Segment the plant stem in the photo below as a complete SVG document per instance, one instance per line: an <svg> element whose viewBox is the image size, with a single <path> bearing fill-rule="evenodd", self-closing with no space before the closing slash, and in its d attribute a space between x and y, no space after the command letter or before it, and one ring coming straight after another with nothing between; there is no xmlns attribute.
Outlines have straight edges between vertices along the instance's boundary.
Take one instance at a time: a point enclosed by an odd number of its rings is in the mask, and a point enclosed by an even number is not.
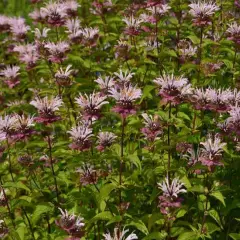
<svg viewBox="0 0 240 240"><path fill-rule="evenodd" d="M55 187L57 198L58 205L60 203L59 198L59 193L57 183L56 174L54 170L53 162L52 153L52 144L50 135L48 135L47 138L49 151L49 155L51 167L53 177L54 181Z"/></svg>
<svg viewBox="0 0 240 240"><path fill-rule="evenodd" d="M10 148L8 140L8 137L6 142L7 142L8 159L9 165L9 170L11 177L11 178L14 183L14 180L12 170L12 165L10 153Z"/></svg>
<svg viewBox="0 0 240 240"><path fill-rule="evenodd" d="M202 55L202 51L203 35L204 28L203 25L200 29L200 40L198 54L198 58L199 66L198 73L198 77L197 78L199 83L200 77L201 68L200 70L201 67Z"/></svg>
<svg viewBox="0 0 240 240"><path fill-rule="evenodd" d="M169 173L171 165L171 155L170 146L171 142L170 137L170 125L168 122L168 148L169 146L168 155L168 164L167 175L169 175ZM169 120L171 120L171 116L172 106L170 101L169 106Z"/></svg>
<svg viewBox="0 0 240 240"><path fill-rule="evenodd" d="M122 123L121 138L121 157L119 169L119 183L120 187L119 194L119 204L123 203L122 202L121 188L122 182L122 178L123 164L124 148L124 135L125 119L126 118L122 117Z"/></svg>
<svg viewBox="0 0 240 240"><path fill-rule="evenodd" d="M35 238L33 228L29 218L24 208L22 208L24 215L26 218L30 229L33 240L35 240Z"/></svg>

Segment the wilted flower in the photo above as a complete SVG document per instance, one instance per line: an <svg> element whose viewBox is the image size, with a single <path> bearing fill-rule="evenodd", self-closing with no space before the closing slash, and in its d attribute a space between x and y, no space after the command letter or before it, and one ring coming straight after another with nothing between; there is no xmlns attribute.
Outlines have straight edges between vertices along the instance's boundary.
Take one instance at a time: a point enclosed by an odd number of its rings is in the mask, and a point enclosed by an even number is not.
<svg viewBox="0 0 240 240"><path fill-rule="evenodd" d="M61 86L67 86L71 85L71 77L73 72L72 68L71 70L72 65L68 65L64 71L62 67L60 67L60 69L56 72L55 76L57 84Z"/></svg>
<svg viewBox="0 0 240 240"><path fill-rule="evenodd" d="M120 114L125 118L127 115L136 113L136 111L134 105L133 106L134 101L140 98L142 94L141 90L129 84L127 85L125 85L119 89L120 88L112 88L109 90L110 96L114 98L117 102L117 106L113 108L114 111Z"/></svg>
<svg viewBox="0 0 240 240"><path fill-rule="evenodd" d="M200 1L190 4L189 7L191 8L189 12L193 17L193 21L194 25L202 27L207 25L211 23L211 18L215 13L215 12L219 10L219 8L214 2L210 1L207 1L203 0L205 1Z"/></svg>
<svg viewBox="0 0 240 240"><path fill-rule="evenodd" d="M144 134L148 141L149 141L153 142L163 131L159 121L159 117L155 115L154 117L145 113L143 113L142 116L144 119L144 123L145 127L141 129L142 133Z"/></svg>
<svg viewBox="0 0 240 240"><path fill-rule="evenodd" d="M136 234L132 233L130 235L126 236L126 235L129 231L128 229L126 230L121 231L120 229L116 228L114 230L114 234L112 237L110 233L103 234L104 238L104 240L133 240L138 239L138 238Z"/></svg>
<svg viewBox="0 0 240 240"><path fill-rule="evenodd" d="M39 117L35 117L34 120L37 122L46 124L52 123L56 121L61 119L61 117L56 115L55 114L54 112L58 110L59 110L59 108L63 103L62 99L58 98L60 97L50 98L46 97L42 98L37 97L32 101L31 100L30 104L37 108L39 113Z"/></svg>
<svg viewBox="0 0 240 240"><path fill-rule="evenodd" d="M98 175L96 170L93 168L95 167L88 164L86 164L86 165L82 167L77 169L76 172L80 173L80 183L84 186L88 185L89 184L96 184L98 179Z"/></svg>
<svg viewBox="0 0 240 240"><path fill-rule="evenodd" d="M95 80L93 81L99 84L98 85L101 90L101 94L104 95L108 95L108 92L110 88L112 88L115 84L114 78L113 78L109 76L105 76L105 78L103 78L100 76Z"/></svg>
<svg viewBox="0 0 240 240"><path fill-rule="evenodd" d="M239 25L235 22L228 25L229 26L227 30L227 34L229 35L229 39L233 41L238 45L240 44L240 25Z"/></svg>
<svg viewBox="0 0 240 240"><path fill-rule="evenodd" d="M115 57L118 58L128 59L128 54L131 48L131 47L128 43L127 41L119 40L118 39L118 43L119 44L115 45Z"/></svg>
<svg viewBox="0 0 240 240"><path fill-rule="evenodd" d="M138 35L139 35L141 27L141 23L145 22L144 21L144 20L140 18L136 18L132 15L129 17L125 17L123 18L123 22L125 22L127 26L125 29L124 33L131 36Z"/></svg>
<svg viewBox="0 0 240 240"><path fill-rule="evenodd" d="M153 82L157 84L160 88L159 94L162 98L163 103L167 103L169 102L175 105L181 103L191 92L192 91L191 86L188 82L188 79L181 76L176 77L172 74L173 75L168 75L164 74L163 76L156 79Z"/></svg>
<svg viewBox="0 0 240 240"><path fill-rule="evenodd" d="M89 95L85 94L81 94L77 97L75 99L77 104L82 108L83 112L83 117L86 119L98 119L101 115L100 110L103 105L108 104L108 101L104 101L106 100L106 96L101 96L100 93L95 93L95 92Z"/></svg>
<svg viewBox="0 0 240 240"><path fill-rule="evenodd" d="M60 26L64 25L67 15L67 11L66 6L58 2L49 2L46 6L41 8L40 10L41 14L45 17L46 21L49 25L56 26Z"/></svg>
<svg viewBox="0 0 240 240"><path fill-rule="evenodd" d="M44 45L44 47L47 51L49 55L48 54L48 58L51 62L58 63L62 63L66 58L66 54L69 50L70 47L68 43L63 41L55 43L52 42L49 42Z"/></svg>
<svg viewBox="0 0 240 240"><path fill-rule="evenodd" d="M204 165L209 167L211 171L213 170L214 166L221 165L223 165L220 161L222 157L223 148L226 144L227 143L222 143L220 137L219 139L219 135L215 134L214 136L210 135L207 138L205 142L201 142L201 144L203 147L201 149L201 154L199 158L199 159L202 163Z"/></svg>
<svg viewBox="0 0 240 240"><path fill-rule="evenodd" d="M91 142L92 143L90 138L93 136L92 131L92 129L88 127L90 126L84 125L78 125L80 126L72 127L71 130L67 132L71 135L71 140L72 138L73 142L74 143L70 144L70 148L77 150L84 151L88 150L91 146Z"/></svg>
<svg viewBox="0 0 240 240"><path fill-rule="evenodd" d="M3 76L4 78L5 83L10 87L8 88L12 88L14 87L20 83L19 78L20 77L18 77L20 73L19 74L20 67L16 66L6 66L6 68L0 72L0 76Z"/></svg>
<svg viewBox="0 0 240 240"><path fill-rule="evenodd" d="M158 183L158 187L163 191L163 195L159 197L159 206L162 213L162 214L166 214L166 215L172 212L175 208L179 208L181 205L182 200L179 196L180 193L185 193L187 192L183 187L184 184L179 181L179 179L175 178L172 180L171 185L168 178L165 178L165 181L161 182L163 183Z"/></svg>
<svg viewBox="0 0 240 240"><path fill-rule="evenodd" d="M20 164L23 166L28 167L32 165L33 164L33 160L31 156L27 154L24 155L19 157L18 158L19 165Z"/></svg>
<svg viewBox="0 0 240 240"><path fill-rule="evenodd" d="M111 146L117 137L114 133L110 132L99 132L98 137L97 135L98 139L98 144L97 148L99 151L103 151L107 148Z"/></svg>
<svg viewBox="0 0 240 240"><path fill-rule="evenodd" d="M83 221L84 219L78 216L78 217L74 214L69 214L67 210L65 210L65 211L60 208L57 209L59 209L61 213L61 218L55 222L61 228L67 232L71 235L75 237L82 237L84 234L84 228L85 224Z"/></svg>

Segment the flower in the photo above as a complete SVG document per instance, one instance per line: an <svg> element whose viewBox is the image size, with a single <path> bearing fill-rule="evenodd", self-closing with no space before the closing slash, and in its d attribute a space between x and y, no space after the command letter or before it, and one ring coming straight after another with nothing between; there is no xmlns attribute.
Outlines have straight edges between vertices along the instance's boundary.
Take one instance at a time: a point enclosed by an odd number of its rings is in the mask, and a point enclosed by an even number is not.
<svg viewBox="0 0 240 240"><path fill-rule="evenodd" d="M0 32L9 32L10 30L11 25L10 24L10 18L6 16L2 15L0 15Z"/></svg>
<svg viewBox="0 0 240 240"><path fill-rule="evenodd" d="M80 27L80 20L77 18L73 19L68 19L65 24L66 29L67 27L66 33L68 33L68 37L72 42L77 43L81 43L81 42L83 39L83 32L81 28Z"/></svg>
<svg viewBox="0 0 240 240"><path fill-rule="evenodd" d="M181 40L178 44L178 49L180 57L181 62L183 62L183 63L188 60L197 53L197 47L193 47L190 42L189 42L185 40Z"/></svg>
<svg viewBox="0 0 240 240"><path fill-rule="evenodd" d="M13 138L17 140L25 140L34 133L34 130L31 128L35 125L34 122L34 117L32 116L21 115L15 114L14 116L16 120L15 120L12 128L14 129L14 133L12 135Z"/></svg>
<svg viewBox="0 0 240 240"><path fill-rule="evenodd" d="M19 157L18 156L18 160L19 164L25 167L28 167L32 165L33 164L33 160L32 157L27 154L24 155Z"/></svg>
<svg viewBox="0 0 240 240"><path fill-rule="evenodd" d="M66 54L68 51L70 47L68 43L63 41L61 41L56 43L50 42L46 43L44 46L44 47L48 52L49 56L48 57L49 60L55 63L62 63L66 58Z"/></svg>
<svg viewBox="0 0 240 240"><path fill-rule="evenodd" d="M128 54L131 48L131 47L128 43L127 41L121 40L116 41L119 43L116 45L115 46L115 58L121 58L126 59L128 58Z"/></svg>
<svg viewBox="0 0 240 240"><path fill-rule="evenodd" d="M98 144L97 148L99 151L103 151L108 147L110 147L117 137L114 133L110 132L99 132L98 137L97 135L98 140Z"/></svg>
<svg viewBox="0 0 240 240"><path fill-rule="evenodd" d="M139 35L140 31L140 27L142 22L143 24L144 20L140 18L134 18L133 14L132 16L128 17L124 17L123 20L123 22L125 22L127 26L125 29L124 33L131 36L138 35Z"/></svg>
<svg viewBox="0 0 240 240"><path fill-rule="evenodd" d="M74 70L71 69L72 65L68 65L64 71L62 67L60 67L60 69L56 72L55 76L57 84L61 86L67 86L71 85L71 76Z"/></svg>
<svg viewBox="0 0 240 240"><path fill-rule="evenodd" d="M61 213L61 218L55 222L61 228L70 234L75 237L82 237L84 234L84 229L85 224L83 221L84 219L78 216L78 217L74 214L69 214L67 210L65 210L65 211L60 208L57 209L59 209Z"/></svg>
<svg viewBox="0 0 240 240"><path fill-rule="evenodd" d="M35 99L30 102L30 104L37 108L40 116L39 117L35 117L34 119L36 122L43 123L46 125L54 122L61 119L61 117L56 115L55 114L54 112L58 110L59 110L59 108L63 103L62 99L58 97L53 98L55 97L50 98L46 97L42 98L36 97Z"/></svg>
<svg viewBox="0 0 240 240"><path fill-rule="evenodd" d="M84 151L88 150L91 146L91 139L89 139L93 136L92 132L92 128L88 128L90 127L86 125L78 125L80 126L72 127L71 130L67 132L71 135L71 140L72 138L73 142L74 143L70 144L70 148L77 150Z"/></svg>
<svg viewBox="0 0 240 240"><path fill-rule="evenodd" d="M6 206L7 204L8 199L7 198L5 193L3 189L0 188L0 206Z"/></svg>
<svg viewBox="0 0 240 240"><path fill-rule="evenodd" d="M240 43L240 25L239 25L235 22L230 24L229 23L228 27L227 31L226 31L229 36L229 39L233 41L237 44L239 45Z"/></svg>
<svg viewBox="0 0 240 240"><path fill-rule="evenodd" d="M127 69L124 73L121 69L118 74L118 72L114 72L114 74L117 78L117 80L121 86L125 84L131 83L130 82L130 81L134 75L135 73L128 72L128 71Z"/></svg>
<svg viewBox="0 0 240 240"><path fill-rule="evenodd" d="M59 26L63 26L65 23L66 18L67 16L67 12L66 5L64 5L58 2L49 2L46 6L41 8L40 10L41 14L45 17L46 20L45 20L49 25L57 27Z"/></svg>
<svg viewBox="0 0 240 240"><path fill-rule="evenodd" d="M0 220L0 238L4 238L6 236L9 231L4 222L4 220Z"/></svg>
<svg viewBox="0 0 240 240"><path fill-rule="evenodd" d="M192 91L191 86L188 82L188 79L181 76L177 77L172 74L173 75L168 75L164 74L164 75L158 78L153 81L155 83L160 87L160 91L159 94L163 99L162 98L163 103L167 103L169 102L173 104L178 104L186 98L191 92Z"/></svg>
<svg viewBox="0 0 240 240"><path fill-rule="evenodd" d="M10 87L8 88L12 88L19 84L20 82L18 77L20 73L19 74L20 67L16 66L6 66L6 68L0 72L0 76L1 75L4 77L5 81L5 83Z"/></svg>
<svg viewBox="0 0 240 240"><path fill-rule="evenodd" d="M0 141L6 140L7 138L7 140L11 138L13 131L16 120L16 117L11 115L5 115L4 117L0 116Z"/></svg>
<svg viewBox="0 0 240 240"><path fill-rule="evenodd" d="M171 8L168 4L160 4L162 5L154 6L147 8L147 9L152 15L150 19L149 20L153 23L157 21L158 21L158 19L167 13Z"/></svg>
<svg viewBox="0 0 240 240"><path fill-rule="evenodd" d="M233 132L234 132L238 135L240 135L240 107L238 106L234 106L234 108L233 106L229 112L230 116L227 118L226 123L227 128Z"/></svg>
<svg viewBox="0 0 240 240"><path fill-rule="evenodd" d="M207 25L211 23L211 18L215 13L217 11L220 9L214 2L210 1L207 1L203 0L205 1L200 1L190 4L189 7L191 8L189 12L193 17L193 21L194 25L202 27Z"/></svg>
<svg viewBox="0 0 240 240"><path fill-rule="evenodd" d="M44 27L41 31L39 28L35 28L35 30L33 32L36 38L38 39L47 38L48 34L48 32L51 30L48 28Z"/></svg>
<svg viewBox="0 0 240 240"><path fill-rule="evenodd" d="M153 142L157 137L158 136L163 132L159 121L158 118L159 117L155 115L154 117L145 113L143 113L142 116L144 119L144 123L145 127L141 129L142 133L144 134L148 141L149 141Z"/></svg>
<svg viewBox="0 0 240 240"><path fill-rule="evenodd" d="M74 0L64 0L66 1L62 3L62 8L64 8L68 16L69 15L71 17L73 17L77 15L77 11L79 6L80 8L80 4L76 3L78 2Z"/></svg>
<svg viewBox="0 0 240 240"><path fill-rule="evenodd" d="M158 183L158 187L163 191L163 195L159 197L159 206L162 213L163 214L167 215L172 213L172 212L175 208L179 208L181 205L182 199L178 196L180 193L184 193L188 192L186 190L182 188L184 184L180 182L178 178L174 178L170 185L168 177L164 179L166 180L161 183Z"/></svg>
<svg viewBox="0 0 240 240"><path fill-rule="evenodd" d="M12 18L10 21L10 29L12 34L14 38L14 39L19 40L25 39L26 35L28 30L30 30L30 27L25 24L25 20L26 19L18 17L20 18Z"/></svg>
<svg viewBox="0 0 240 240"><path fill-rule="evenodd" d="M222 156L223 148L226 144L227 143L222 143L220 138L218 134L213 135L215 136L209 135L208 136L205 142L203 142L199 143L203 146L201 149L201 154L199 158L203 165L207 166L211 169L209 170L213 170L213 167L219 165L223 165L220 161Z"/></svg>
<svg viewBox="0 0 240 240"><path fill-rule="evenodd" d="M123 229L122 233L121 230L117 228L114 229L114 233L113 238L110 233L103 234L105 240L131 240L138 239L137 235L133 233L129 234L131 235L126 236L126 235L129 231L128 229L126 230Z"/></svg>
<svg viewBox="0 0 240 240"><path fill-rule="evenodd" d="M29 13L30 18L33 19L34 23L43 23L45 22L45 18L46 14L40 10L39 9L35 9L33 12Z"/></svg>
<svg viewBox="0 0 240 240"><path fill-rule="evenodd" d="M117 102L117 106L113 108L114 111L122 115L122 117L125 117L130 114L134 114L136 112L134 106L133 107L133 102L141 97L142 93L142 91L134 86L133 86L129 84L128 86L126 85L125 85L119 89L119 88L114 87L109 90L110 96L114 98Z"/></svg>
<svg viewBox="0 0 240 240"><path fill-rule="evenodd" d="M107 95L110 88L112 88L115 84L114 78L113 78L109 76L105 76L105 78L103 78L100 76L95 80L93 81L99 84L98 85L101 90L102 95Z"/></svg>
<svg viewBox="0 0 240 240"><path fill-rule="evenodd" d="M100 96L100 93L95 93L95 92L89 95L85 94L81 94L77 97L75 99L77 104L82 108L83 112L83 117L86 119L96 119L100 118L100 110L102 106L109 103L108 101L104 101L106 100L106 96Z"/></svg>
<svg viewBox="0 0 240 240"><path fill-rule="evenodd" d="M83 38L82 45L83 43L86 47L87 46L91 47L96 46L98 38L99 38L99 29L95 27L95 28L90 27L88 28L84 28L80 31L82 31Z"/></svg>
<svg viewBox="0 0 240 240"><path fill-rule="evenodd" d="M95 167L88 164L86 164L86 165L82 167L77 169L76 172L80 173L80 183L84 186L88 185L89 184L96 184L98 179L98 175L95 169L93 168Z"/></svg>

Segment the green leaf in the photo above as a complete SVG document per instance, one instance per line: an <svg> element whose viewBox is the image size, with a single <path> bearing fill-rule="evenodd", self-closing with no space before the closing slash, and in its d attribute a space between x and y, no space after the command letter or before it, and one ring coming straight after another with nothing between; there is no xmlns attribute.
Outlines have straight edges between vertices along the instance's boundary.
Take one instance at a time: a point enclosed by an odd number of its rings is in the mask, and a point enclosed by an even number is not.
<svg viewBox="0 0 240 240"><path fill-rule="evenodd" d="M108 221L112 219L113 218L112 214L108 211L104 211L106 212L102 212L98 214L89 221L89 225L91 225L91 224L96 222L100 220L104 221Z"/></svg>
<svg viewBox="0 0 240 240"><path fill-rule="evenodd" d="M125 225L128 226L133 226L146 235L150 233L149 232L145 224L140 220L134 219L136 220L132 221L128 224Z"/></svg>
<svg viewBox="0 0 240 240"><path fill-rule="evenodd" d="M238 233L230 233L229 236L234 240L240 240L240 234Z"/></svg>
<svg viewBox="0 0 240 240"><path fill-rule="evenodd" d="M166 239L167 235L167 233L163 231L161 232L153 232L148 235L144 238L142 239L145 240L153 240L157 239L158 240L162 240Z"/></svg>
<svg viewBox="0 0 240 240"><path fill-rule="evenodd" d="M177 213L176 218L180 218L184 216L187 212L185 209L180 209Z"/></svg>
<svg viewBox="0 0 240 240"><path fill-rule="evenodd" d="M35 225L37 223L40 218L41 218L42 214L48 213L53 211L54 207L52 204L47 203L45 204L39 204L37 205L35 210L32 216L32 221Z"/></svg>
<svg viewBox="0 0 240 240"><path fill-rule="evenodd" d="M224 197L220 191L217 191L213 192L209 195L217 199L218 200L226 207Z"/></svg>
<svg viewBox="0 0 240 240"><path fill-rule="evenodd" d="M31 191L28 187L21 182L8 182L4 184L3 187L6 188L10 187L19 189L23 189L29 192Z"/></svg>
<svg viewBox="0 0 240 240"><path fill-rule="evenodd" d="M212 210L208 211L209 216L210 216L217 222L219 226L223 229L223 226L222 226L218 212L214 209L210 209Z"/></svg>
<svg viewBox="0 0 240 240"><path fill-rule="evenodd" d="M26 227L25 226L21 226L17 228L17 232L20 239L23 240L25 239L25 235Z"/></svg>
<svg viewBox="0 0 240 240"><path fill-rule="evenodd" d="M178 238L178 240L189 240L187 239L191 240L189 239L193 240L197 240L198 238L198 233L194 232L185 232L181 234L180 234Z"/></svg>

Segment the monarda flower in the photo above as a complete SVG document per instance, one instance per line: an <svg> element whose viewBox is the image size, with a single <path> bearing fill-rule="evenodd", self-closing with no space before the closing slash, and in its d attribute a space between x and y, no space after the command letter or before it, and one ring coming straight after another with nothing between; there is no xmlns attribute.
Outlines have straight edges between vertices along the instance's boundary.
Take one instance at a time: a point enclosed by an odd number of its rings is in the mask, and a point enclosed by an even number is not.
<svg viewBox="0 0 240 240"><path fill-rule="evenodd" d="M220 138L219 137L217 134L213 136L209 134L205 142L201 142L202 147L203 146L200 150L201 150L201 154L199 158L203 165L208 166L210 171L214 170L215 165L216 166L223 165L220 161L222 157L223 148L226 144L227 143L222 143Z"/></svg>
<svg viewBox="0 0 240 240"><path fill-rule="evenodd" d="M65 23L67 17L67 13L66 6L58 2L49 2L46 6L41 8L40 10L41 14L45 17L46 24L47 23L52 26L56 27L63 26Z"/></svg>
<svg viewBox="0 0 240 240"><path fill-rule="evenodd" d="M187 163L189 167L193 167L194 166L198 163L200 163L200 161L201 149L198 148L197 150L194 149L192 145L187 149L187 153L183 155L183 159L184 158L188 160L188 163ZM196 169L195 171L194 169L194 173L199 174L201 174L202 171L200 169Z"/></svg>
<svg viewBox="0 0 240 240"><path fill-rule="evenodd" d="M99 151L103 151L107 148L109 147L113 144L117 137L114 133L110 132L99 132L98 137L97 135L98 140L98 144L97 148Z"/></svg>
<svg viewBox="0 0 240 240"><path fill-rule="evenodd" d="M83 38L82 43L83 45L88 47L92 47L96 46L98 38L99 38L99 29L95 27L96 28L89 27L91 28L83 28L82 31Z"/></svg>
<svg viewBox="0 0 240 240"><path fill-rule="evenodd" d="M55 111L59 110L59 108L63 103L62 99L58 98L60 97L50 98L46 97L42 98L37 97L32 101L29 103L38 109L39 116L34 118L35 121L40 123L44 123L46 125L50 123L52 123L61 119L61 117L56 115L55 112Z"/></svg>
<svg viewBox="0 0 240 240"><path fill-rule="evenodd" d="M121 231L120 229L116 228L114 229L114 233L112 237L110 233L103 234L104 238L104 240L133 240L138 239L137 235L133 233L129 234L131 235L126 235L129 231L128 229L126 230Z"/></svg>
<svg viewBox="0 0 240 240"><path fill-rule="evenodd" d="M11 25L10 24L10 18L6 16L2 15L0 15L0 32L2 33L9 32L10 30Z"/></svg>
<svg viewBox="0 0 240 240"><path fill-rule="evenodd" d="M71 69L72 65L68 65L64 71L62 67L60 67L60 69L56 72L55 77L56 81L59 86L70 86L71 84L72 79L71 78L74 70Z"/></svg>
<svg viewBox="0 0 240 240"><path fill-rule="evenodd" d="M16 66L7 66L5 69L0 72L0 76L3 76L5 83L10 87L8 88L12 88L14 87L20 83L19 77L18 77L20 73L19 74L20 67Z"/></svg>
<svg viewBox="0 0 240 240"><path fill-rule="evenodd" d="M24 167L29 167L34 164L33 160L31 156L27 154L24 155L19 157L18 158L18 163Z"/></svg>
<svg viewBox="0 0 240 240"><path fill-rule="evenodd" d="M93 81L96 82L98 85L101 91L101 95L106 96L104 95L108 95L109 89L113 87L115 84L114 78L113 78L109 76L105 76L105 78L103 78L100 76L95 80Z"/></svg>
<svg viewBox="0 0 240 240"><path fill-rule="evenodd" d="M185 40L181 40L178 44L178 52L180 57L180 61L183 63L187 61L192 58L195 54L196 56L197 51L197 47L193 47L190 42L189 42Z"/></svg>
<svg viewBox="0 0 240 240"><path fill-rule="evenodd" d="M0 206L4 207L5 205L6 207L7 203L8 200L3 189L0 189Z"/></svg>
<svg viewBox="0 0 240 240"><path fill-rule="evenodd" d="M16 140L26 140L35 132L33 129L34 125L34 117L30 116L22 115L15 114L14 116L16 120L13 125L14 133L12 134L12 138Z"/></svg>
<svg viewBox="0 0 240 240"><path fill-rule="evenodd" d="M0 220L0 238L2 238L2 239L7 235L9 231L4 222L4 220Z"/></svg>
<svg viewBox="0 0 240 240"><path fill-rule="evenodd" d="M164 74L163 76L156 79L153 82L157 84L160 88L159 94L162 98L162 100L164 104L168 103L172 103L174 105L181 103L191 92L192 91L191 86L188 82L188 79L181 76L176 77L172 74L173 75L168 75Z"/></svg>
<svg viewBox="0 0 240 240"><path fill-rule="evenodd" d="M152 16L151 17L153 18L151 22L154 23L157 21L168 12L171 8L168 4L163 4L156 6L147 8L147 9L151 14Z"/></svg>
<svg viewBox="0 0 240 240"><path fill-rule="evenodd" d="M203 27L209 25L211 22L211 18L215 13L217 11L220 9L214 2L210 1L207 1L203 0L205 1L200 1L190 4L189 7L191 8L189 12L193 17L193 24L196 26Z"/></svg>
<svg viewBox="0 0 240 240"><path fill-rule="evenodd" d="M234 108L233 106L229 112L230 116L230 117L227 118L226 122L228 129L234 132L239 136L240 136L240 107L238 106L234 106Z"/></svg>
<svg viewBox="0 0 240 240"><path fill-rule="evenodd" d="M134 18L134 16L132 15L129 17L125 17L123 18L123 22L125 22L127 26L124 31L125 33L126 34L132 36L139 35L140 33L141 28L141 24L144 22L143 19L139 18Z"/></svg>
<svg viewBox="0 0 240 240"><path fill-rule="evenodd" d="M56 223L60 228L64 230L69 234L74 237L82 237L84 234L84 228L85 224L83 221L84 219L78 216L78 217L74 214L69 214L67 210L65 210L65 211L60 208L59 208L61 215L60 219L56 221Z"/></svg>
<svg viewBox="0 0 240 240"><path fill-rule="evenodd" d="M73 42L74 43L81 43L83 39L83 32L81 28L80 27L80 20L77 18L73 19L68 19L65 24L66 29L67 28L66 32L68 35L69 40Z"/></svg>
<svg viewBox="0 0 240 240"><path fill-rule="evenodd" d="M160 124L159 118L158 116L154 116L154 117L145 113L143 113L142 116L144 120L144 128L141 129L141 131L145 136L147 139L147 140L152 142L163 132L162 128Z"/></svg>
<svg viewBox="0 0 240 240"><path fill-rule="evenodd" d="M175 209L180 207L181 206L182 198L179 197L179 194L188 192L183 188L183 185L185 185L178 180L180 179L174 178L171 183L171 185L168 178L165 178L165 181L161 182L163 183L158 183L158 187L163 191L163 195L159 197L159 205L161 213L165 215L171 214Z"/></svg>
<svg viewBox="0 0 240 240"><path fill-rule="evenodd" d="M98 175L96 169L95 171L94 166L92 166L88 164L82 167L77 169L76 172L78 172L80 175L80 181L81 185L85 186L91 184L96 184L98 179Z"/></svg>
<svg viewBox="0 0 240 240"><path fill-rule="evenodd" d="M88 150L91 146L92 143L91 138L93 136L92 132L92 128L88 128L90 127L86 125L80 125L75 127L74 127L69 131L68 132L71 136L70 138L72 139L73 143L69 145L70 147L71 148L75 150L84 151Z"/></svg>
<svg viewBox="0 0 240 240"><path fill-rule="evenodd" d="M117 105L112 109L116 112L120 114L123 118L127 117L127 115L131 114L135 114L136 112L134 104L134 101L140 98L142 94L141 89L136 88L136 87L129 84L130 85L125 85L119 89L120 88L112 88L109 90L110 96L114 98L117 101Z"/></svg>
<svg viewBox="0 0 240 240"><path fill-rule="evenodd" d="M229 39L233 41L235 44L239 45L240 43L240 25L239 25L235 22L228 25L227 33L229 37Z"/></svg>
<svg viewBox="0 0 240 240"><path fill-rule="evenodd" d="M45 16L46 16L44 12L40 11L39 9L35 9L33 12L29 13L29 17L34 21L32 22L36 24L39 23L44 23L45 21Z"/></svg>
<svg viewBox="0 0 240 240"><path fill-rule="evenodd" d="M49 42L44 45L44 47L49 55L48 57L49 61L56 63L62 63L66 58L66 53L69 51L70 47L68 43L63 41L64 42L52 43L54 42Z"/></svg>
<svg viewBox="0 0 240 240"><path fill-rule="evenodd" d="M101 15L105 14L110 11L113 7L113 5L112 0L104 0L103 2L95 1L92 3L92 7L91 12L96 15Z"/></svg>
<svg viewBox="0 0 240 240"><path fill-rule="evenodd" d="M12 138L11 137L14 131L14 127L16 120L15 116L7 115L3 116L5 117L0 116L0 141L8 140Z"/></svg>
<svg viewBox="0 0 240 240"><path fill-rule="evenodd" d="M75 99L77 104L79 105L83 112L83 117L86 119L96 119L100 118L101 114L101 110L100 112L102 106L109 103L108 101L105 101L107 97L105 96L101 96L101 94L99 93L95 93L95 92L89 95L85 94L81 94L77 97Z"/></svg>
<svg viewBox="0 0 240 240"><path fill-rule="evenodd" d="M131 46L127 41L119 40L118 40L117 44L114 46L115 50L115 58L117 58L128 59L129 55L129 50L130 52Z"/></svg>
<svg viewBox="0 0 240 240"><path fill-rule="evenodd" d="M26 38L26 33L27 35L28 30L30 30L30 27L26 25L25 20L24 18L12 18L10 22L10 26L11 32L12 34L14 39L17 40L22 40Z"/></svg>
<svg viewBox="0 0 240 240"><path fill-rule="evenodd" d="M62 6L65 10L68 16L73 17L77 16L77 12L79 6L80 8L80 4L76 3L78 2L74 0L65 0L62 4Z"/></svg>
<svg viewBox="0 0 240 240"><path fill-rule="evenodd" d="M132 73L127 70L124 73L121 69L119 72L114 72L114 74L116 77L117 82L118 82L120 87L125 85L130 84L130 80L131 80L135 73Z"/></svg>
<svg viewBox="0 0 240 240"><path fill-rule="evenodd" d="M48 35L48 33L51 29L44 27L41 31L39 28L35 28L35 30L33 32L35 36L38 40L46 39Z"/></svg>

